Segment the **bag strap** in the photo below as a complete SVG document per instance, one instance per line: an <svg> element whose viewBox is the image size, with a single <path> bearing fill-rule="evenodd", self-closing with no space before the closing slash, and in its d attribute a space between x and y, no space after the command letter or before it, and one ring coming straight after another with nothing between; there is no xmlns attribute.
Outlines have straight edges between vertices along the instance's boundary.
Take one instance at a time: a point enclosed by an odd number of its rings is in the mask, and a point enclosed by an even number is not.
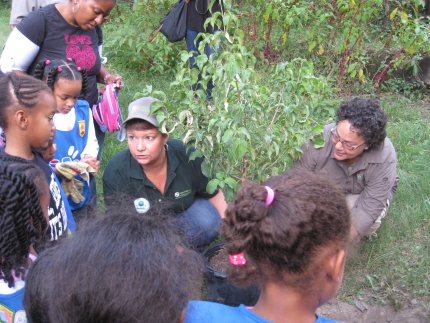
<svg viewBox="0 0 430 323"><path fill-rule="evenodd" d="M151 32L148 37L148 42L150 42L157 36L161 29L163 25L161 24L152 31Z"/></svg>
<svg viewBox="0 0 430 323"><path fill-rule="evenodd" d="M196 0L195 4L195 8L196 12L202 15L206 14L208 12L209 8L210 0L207 0L207 8L205 12L200 12L198 9L198 4L199 0Z"/></svg>

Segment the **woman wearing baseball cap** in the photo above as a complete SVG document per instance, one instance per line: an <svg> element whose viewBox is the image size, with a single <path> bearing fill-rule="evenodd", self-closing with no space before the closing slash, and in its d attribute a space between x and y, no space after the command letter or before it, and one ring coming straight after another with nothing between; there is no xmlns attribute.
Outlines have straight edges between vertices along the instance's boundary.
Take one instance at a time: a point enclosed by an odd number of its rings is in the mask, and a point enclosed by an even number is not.
<svg viewBox="0 0 430 323"><path fill-rule="evenodd" d="M204 157L189 160L189 156L196 149L192 148L187 150L182 141L175 139L169 139L168 134L162 133L158 128L159 124L155 115L150 115L150 104L156 100L149 97L144 97L130 103L128 116L123 125L127 134L128 148L116 154L107 164L103 177L103 183L105 203L108 211L110 206L122 203L126 207L133 205L137 213L146 213L150 208L171 209L175 215L175 222L180 230L185 242L194 247L198 248L207 245L217 237L221 220L224 216L226 205L223 193L219 190L210 194L205 190L209 180L202 172L201 167Z"/></svg>

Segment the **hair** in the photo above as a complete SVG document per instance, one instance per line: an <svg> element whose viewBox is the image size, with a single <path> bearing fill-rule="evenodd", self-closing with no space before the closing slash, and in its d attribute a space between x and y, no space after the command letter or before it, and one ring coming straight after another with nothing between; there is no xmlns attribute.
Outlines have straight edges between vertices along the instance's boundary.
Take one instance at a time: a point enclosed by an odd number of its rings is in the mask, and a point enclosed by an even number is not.
<svg viewBox="0 0 430 323"><path fill-rule="evenodd" d="M145 120L136 118L135 118L128 121L124 124L124 128L127 130L138 130L138 131L154 129L158 129L158 127Z"/></svg>
<svg viewBox="0 0 430 323"><path fill-rule="evenodd" d="M0 243L0 278L7 282L9 287L14 287L14 276L25 279L30 244L36 245L43 240L43 235L47 228L47 223L40 204L40 199L44 194L48 194L48 185L45 177L42 171L36 166L30 162L18 157L0 153L0 234L1 238Z"/></svg>
<svg viewBox="0 0 430 323"><path fill-rule="evenodd" d="M369 149L375 146L378 146L382 144L386 136L386 126L388 118L385 112L381 108L379 101L374 99L369 99L355 98L349 101L342 102L336 112L337 118L337 123L346 119L353 127L358 129L357 135L363 136L365 142L369 145Z"/></svg>
<svg viewBox="0 0 430 323"><path fill-rule="evenodd" d="M238 285L261 284L267 281L279 281L301 292L309 291L312 280L315 276L314 269L319 267L319 256L323 248L333 245L343 249L349 240L350 224L350 215L343 193L332 183L327 179L314 174L306 173L294 173L270 178L263 184L246 183L239 190L236 199L228 204L226 212L226 217L223 221L220 232L226 241L225 247L229 254L237 254L243 252L247 263L242 266L229 265L227 272L228 277ZM269 205L265 204L267 193L265 186L269 186L275 193L274 201Z"/></svg>
<svg viewBox="0 0 430 323"><path fill-rule="evenodd" d="M58 323L79 322L161 322L179 322L181 314L187 303L200 290L203 265L201 256L183 246L178 235L174 234L166 218L154 213L142 215L134 214L126 208L120 212L112 211L105 217L94 219L79 227L74 235L42 253L33 264L26 281L24 304L29 322L54 322Z"/></svg>
<svg viewBox="0 0 430 323"><path fill-rule="evenodd" d="M43 92L47 92L51 93L51 89L43 82L27 75L19 75L15 73L8 73L0 78L0 127L4 130L8 129L7 121L10 114L21 108L32 109L39 103L39 95Z"/></svg>
<svg viewBox="0 0 430 323"><path fill-rule="evenodd" d="M56 135L56 131L55 131L53 136L52 139L49 140L48 145L46 148L42 148L38 150L42 153L42 156L45 162L49 163L51 161L50 154L51 149L53 149L55 139ZM54 153L55 155L55 150Z"/></svg>
<svg viewBox="0 0 430 323"><path fill-rule="evenodd" d="M71 57L66 60L57 59L51 60L43 60L38 63L35 68L34 73L34 77L41 80L46 82L49 87L53 90L56 83L61 79L81 81L82 79L82 93L86 95L88 88L88 75L86 69L83 67L78 67L75 62Z"/></svg>

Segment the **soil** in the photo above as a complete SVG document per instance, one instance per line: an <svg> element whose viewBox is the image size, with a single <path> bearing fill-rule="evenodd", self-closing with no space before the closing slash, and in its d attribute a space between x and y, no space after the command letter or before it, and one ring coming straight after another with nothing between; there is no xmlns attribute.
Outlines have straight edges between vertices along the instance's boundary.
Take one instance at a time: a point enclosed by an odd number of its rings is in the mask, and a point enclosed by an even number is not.
<svg viewBox="0 0 430 323"><path fill-rule="evenodd" d="M214 269L225 273L229 262L229 257L227 251L223 247L218 254L213 256L209 261L209 266Z"/></svg>
<svg viewBox="0 0 430 323"><path fill-rule="evenodd" d="M400 310L396 311L390 306L384 306L370 305L364 301L356 300L352 302L354 304L347 303L335 298L317 310L317 314L339 322L356 323L430 323L430 311L428 307L422 304L417 300L413 300L401 308Z"/></svg>

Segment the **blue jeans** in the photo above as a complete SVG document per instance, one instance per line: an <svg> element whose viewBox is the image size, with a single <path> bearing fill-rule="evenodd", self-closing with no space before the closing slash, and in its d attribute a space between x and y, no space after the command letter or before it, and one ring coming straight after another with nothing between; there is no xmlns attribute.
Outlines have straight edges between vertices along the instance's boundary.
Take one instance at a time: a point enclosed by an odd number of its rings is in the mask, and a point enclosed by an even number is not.
<svg viewBox="0 0 430 323"><path fill-rule="evenodd" d="M174 223L183 235L183 242L190 246L198 248L208 245L217 238L219 229L221 222L221 217L217 210L207 199L201 198L196 198L193 204L185 211L175 215Z"/></svg>
<svg viewBox="0 0 430 323"><path fill-rule="evenodd" d="M199 33L198 31L192 30L187 29L186 37L186 41L188 52L195 51L190 59L190 69L197 68L199 67L197 65L194 58L198 56L198 48L201 41L201 37L195 42L196 37ZM205 46L205 52L208 58L209 58L211 54L218 53L220 52L221 46L217 49L207 44ZM212 78L208 81L207 88L206 92L208 101L212 101L212 91L214 87L213 83ZM192 90L195 91L199 89L200 87L198 83L197 83L192 85ZM201 74L199 74L198 78L198 82L202 79ZM214 33L219 32L218 30Z"/></svg>

